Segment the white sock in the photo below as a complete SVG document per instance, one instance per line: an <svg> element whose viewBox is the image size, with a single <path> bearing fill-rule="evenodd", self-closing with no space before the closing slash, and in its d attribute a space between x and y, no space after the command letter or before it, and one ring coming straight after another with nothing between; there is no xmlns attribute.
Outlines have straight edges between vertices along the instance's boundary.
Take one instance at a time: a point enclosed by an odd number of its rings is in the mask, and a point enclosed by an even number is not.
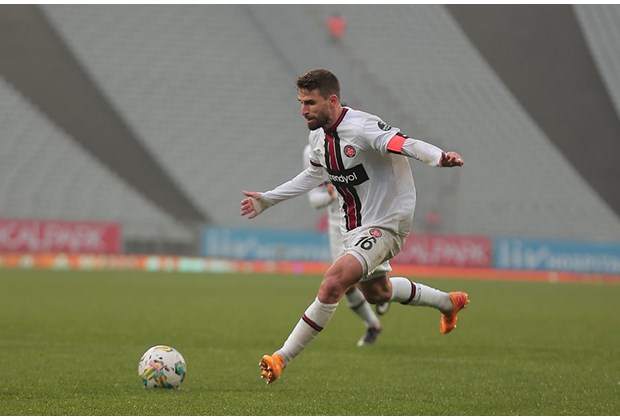
<svg viewBox="0 0 620 420"><path fill-rule="evenodd" d="M346 294L345 296L348 307L352 310L365 322L368 327L379 327L380 323L378 318L372 310L370 304L366 300L362 292L356 287L354 287L352 292Z"/></svg>
<svg viewBox="0 0 620 420"><path fill-rule="evenodd" d="M319 301L317 296L314 302L310 305L285 342L282 348L274 352L280 354L285 358L285 363L289 362L301 352L326 325L333 315L339 303L331 304L326 304Z"/></svg>
<svg viewBox="0 0 620 420"><path fill-rule="evenodd" d="M433 307L443 312L451 311L453 305L448 293L435 289L420 283L414 283L403 277L394 277L389 279L392 284L392 295L391 300L399 302L407 305L428 306Z"/></svg>

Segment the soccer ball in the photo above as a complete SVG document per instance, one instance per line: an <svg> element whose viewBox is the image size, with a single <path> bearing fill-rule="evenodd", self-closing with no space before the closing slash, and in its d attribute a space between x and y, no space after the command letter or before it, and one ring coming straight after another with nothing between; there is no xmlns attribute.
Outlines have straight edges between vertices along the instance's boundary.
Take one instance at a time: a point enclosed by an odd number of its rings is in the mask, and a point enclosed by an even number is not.
<svg viewBox="0 0 620 420"><path fill-rule="evenodd" d="M181 353L172 347L164 345L158 345L148 349L140 359L138 367L138 373L141 378L145 388L179 388L186 376L187 372L185 361Z"/></svg>

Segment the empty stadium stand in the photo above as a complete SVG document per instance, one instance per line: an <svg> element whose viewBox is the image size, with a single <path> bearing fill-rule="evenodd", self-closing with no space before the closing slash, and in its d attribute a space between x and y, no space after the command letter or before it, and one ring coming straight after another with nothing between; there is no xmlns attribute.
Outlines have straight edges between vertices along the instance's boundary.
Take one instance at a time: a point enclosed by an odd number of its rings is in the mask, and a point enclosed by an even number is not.
<svg viewBox="0 0 620 420"><path fill-rule="evenodd" d="M605 4L591 5L577 4L573 6L577 16L590 47L590 50L597 65L619 116L620 116L620 79L618 75L620 71L620 29L620 9L619 5Z"/></svg>
<svg viewBox="0 0 620 420"><path fill-rule="evenodd" d="M238 216L242 190L263 191L295 176L301 168L300 156L308 136L296 102L295 78L310 68L327 67L341 78L344 102L379 115L412 136L461 152L467 164L460 170L441 170L411 161L418 194L414 230L456 234L617 240L620 236L620 217L606 204L562 155L477 50L445 6L439 5L62 5L36 5L103 95L175 185L215 226L313 229L320 216L303 197L282 204L250 222ZM0 147L0 174L4 182L0 194L0 218L89 219L121 221L129 251L195 252L197 227L182 222L106 166L47 117L45 113L5 79L0 79L0 109L3 131ZM617 109L620 103L618 48L620 44L620 6L575 6L576 14ZM327 17L337 11L347 19L347 30L339 43L330 42L324 23ZM440 214L440 226L429 226L429 216Z"/></svg>
<svg viewBox="0 0 620 420"><path fill-rule="evenodd" d="M5 219L88 220L119 221L126 236L134 241L149 242L191 243L194 239L194 233L159 210L94 159L84 150L78 147L71 141L40 112L9 85L0 80L0 113L3 127L0 160L3 186L0 190L1 217Z"/></svg>

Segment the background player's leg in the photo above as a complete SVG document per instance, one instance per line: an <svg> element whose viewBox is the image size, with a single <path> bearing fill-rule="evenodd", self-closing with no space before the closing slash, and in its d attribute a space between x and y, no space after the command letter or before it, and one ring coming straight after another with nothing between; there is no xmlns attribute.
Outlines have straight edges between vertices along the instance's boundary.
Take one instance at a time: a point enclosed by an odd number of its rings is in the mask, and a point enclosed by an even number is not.
<svg viewBox="0 0 620 420"><path fill-rule="evenodd" d="M345 296L347 304L365 323L367 330L357 343L358 346L370 345L375 343L381 332L381 323L362 293L356 286L352 286L347 292Z"/></svg>
<svg viewBox="0 0 620 420"><path fill-rule="evenodd" d="M367 327L380 327L381 324L378 318L372 310L371 306L366 300L362 292L356 287L352 287L346 293L345 297L348 307L359 317L364 321Z"/></svg>

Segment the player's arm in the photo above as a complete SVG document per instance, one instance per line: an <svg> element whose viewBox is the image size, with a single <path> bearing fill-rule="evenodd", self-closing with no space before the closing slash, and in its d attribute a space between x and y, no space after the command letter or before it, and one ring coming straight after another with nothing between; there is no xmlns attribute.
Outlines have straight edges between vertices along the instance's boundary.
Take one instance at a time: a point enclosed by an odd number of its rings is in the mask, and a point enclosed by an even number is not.
<svg viewBox="0 0 620 420"><path fill-rule="evenodd" d="M463 158L455 151L446 152L436 146L418 139L411 138L400 133L396 133L387 143L387 150L392 153L400 154L417 159L431 166L446 167L463 166Z"/></svg>
<svg viewBox="0 0 620 420"><path fill-rule="evenodd" d="M291 180L286 182L274 189L263 193L242 191L246 198L241 201L241 216L246 216L250 219L254 218L263 211L272 206L280 202L308 192L323 183L327 180L327 173L319 164L313 163L307 168Z"/></svg>
<svg viewBox="0 0 620 420"><path fill-rule="evenodd" d="M369 119L364 126L364 134L377 149L385 153L392 153L401 154L421 161L430 166L441 167L447 167L462 166L464 162L461 156L455 151L446 152L434 145L421 140L412 138L400 132L398 128L392 128L384 124L379 124L374 120Z"/></svg>

